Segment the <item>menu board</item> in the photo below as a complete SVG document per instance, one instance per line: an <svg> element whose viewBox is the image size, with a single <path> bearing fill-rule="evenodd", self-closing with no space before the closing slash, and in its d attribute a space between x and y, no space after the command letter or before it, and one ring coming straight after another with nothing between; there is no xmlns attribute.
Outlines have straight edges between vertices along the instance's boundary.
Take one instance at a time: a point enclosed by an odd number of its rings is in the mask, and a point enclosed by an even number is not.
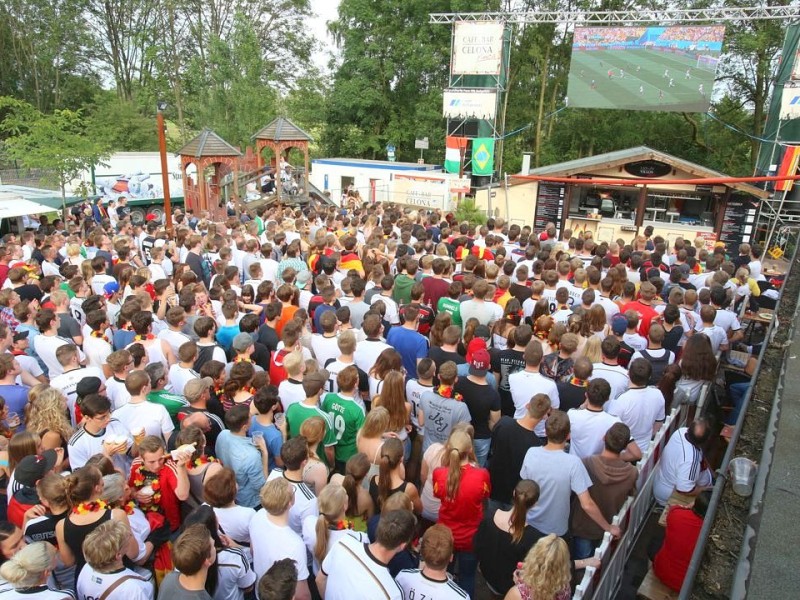
<svg viewBox="0 0 800 600"><path fill-rule="evenodd" d="M562 183L556 183L540 181L538 187L538 192L534 220L534 231L539 232L543 232L549 222L555 223L559 239L561 235L561 226L564 208L566 185Z"/></svg>
<svg viewBox="0 0 800 600"><path fill-rule="evenodd" d="M754 233L758 214L758 201L752 197L735 195L731 197L727 203L720 233L719 240L725 243L729 252L736 252L739 244L750 242Z"/></svg>

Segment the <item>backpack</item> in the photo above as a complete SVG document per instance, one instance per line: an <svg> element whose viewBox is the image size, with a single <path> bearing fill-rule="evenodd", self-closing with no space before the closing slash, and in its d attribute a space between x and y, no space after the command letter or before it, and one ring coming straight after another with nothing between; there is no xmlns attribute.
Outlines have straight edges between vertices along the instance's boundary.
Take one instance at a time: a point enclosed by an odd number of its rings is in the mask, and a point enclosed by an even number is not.
<svg viewBox="0 0 800 600"><path fill-rule="evenodd" d="M203 254L201 257L201 266L203 274L203 279L205 283L209 283L211 279L213 272L213 265L211 259L208 254Z"/></svg>
<svg viewBox="0 0 800 600"><path fill-rule="evenodd" d="M670 358L675 355L670 350L664 349L665 351L662 357L654 357L645 350L640 351L640 354L652 365L652 373L648 385L658 385L666 368L669 364Z"/></svg>

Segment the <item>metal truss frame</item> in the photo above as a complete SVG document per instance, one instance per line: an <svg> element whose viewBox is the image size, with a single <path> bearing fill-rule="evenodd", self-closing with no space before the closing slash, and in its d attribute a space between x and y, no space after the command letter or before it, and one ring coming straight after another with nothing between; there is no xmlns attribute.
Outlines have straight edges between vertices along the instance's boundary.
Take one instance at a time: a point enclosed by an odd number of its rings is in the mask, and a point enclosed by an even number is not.
<svg viewBox="0 0 800 600"><path fill-rule="evenodd" d="M725 6L691 9L646 9L599 11L583 10L551 10L469 13L430 13L429 24L451 24L456 22L483 21L501 21L514 24L542 24L546 23L582 25L599 24L616 24L621 25L654 23L665 24L709 21L714 22L756 20L800 19L800 5L776 6L732 7Z"/></svg>

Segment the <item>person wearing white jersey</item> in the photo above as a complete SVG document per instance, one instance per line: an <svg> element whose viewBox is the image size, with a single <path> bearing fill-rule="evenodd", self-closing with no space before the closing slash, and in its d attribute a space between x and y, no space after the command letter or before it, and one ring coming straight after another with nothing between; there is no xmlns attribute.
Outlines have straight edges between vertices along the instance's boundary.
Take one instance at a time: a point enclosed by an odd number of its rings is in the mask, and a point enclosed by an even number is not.
<svg viewBox="0 0 800 600"><path fill-rule="evenodd" d="M447 569L453 557L454 540L452 532L445 525L437 524L425 531L421 541L420 548L421 568L401 570L394 579L402 590L405 598L428 598L432 600L468 600L468 594L453 581Z"/></svg>
<svg viewBox="0 0 800 600"><path fill-rule="evenodd" d="M532 339L525 348L524 357L526 365L524 370L511 374L508 379L515 410L514 418L519 419L525 416L529 402L535 393L545 393L550 399L552 409L557 409L560 405L558 388L554 381L540 374L539 369L543 354L541 343L538 339ZM541 438L545 438L545 431L546 419L542 419L537 425L535 431L536 435Z"/></svg>
<svg viewBox="0 0 800 600"><path fill-rule="evenodd" d="M643 454L647 451L651 440L661 427L665 419L665 401L662 392L656 387L648 385L652 372L652 364L644 358L638 358L629 364L629 371L631 382L629 390L622 394L616 399L608 403L605 410L610 414L617 417L630 428L632 437L637 443Z"/></svg>

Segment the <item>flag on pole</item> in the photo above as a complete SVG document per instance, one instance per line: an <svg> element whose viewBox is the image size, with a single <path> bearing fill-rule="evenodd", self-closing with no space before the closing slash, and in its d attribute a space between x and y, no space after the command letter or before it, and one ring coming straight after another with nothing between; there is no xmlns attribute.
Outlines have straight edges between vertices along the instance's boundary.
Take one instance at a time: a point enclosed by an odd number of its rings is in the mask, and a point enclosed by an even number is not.
<svg viewBox="0 0 800 600"><path fill-rule="evenodd" d="M472 143L472 175L491 175L493 172L494 146L496 141L492 138L475 138Z"/></svg>
<svg viewBox="0 0 800 600"><path fill-rule="evenodd" d="M467 138L454 136L446 136L446 150L444 166L446 172L450 173L459 174L460 172L462 153L467 144Z"/></svg>
<svg viewBox="0 0 800 600"><path fill-rule="evenodd" d="M787 146L777 174L779 176L791 176L796 175L798 167L798 162L800 162L800 146ZM775 191L783 191L787 192L791 190L794 184L794 180L781 180L776 182Z"/></svg>

